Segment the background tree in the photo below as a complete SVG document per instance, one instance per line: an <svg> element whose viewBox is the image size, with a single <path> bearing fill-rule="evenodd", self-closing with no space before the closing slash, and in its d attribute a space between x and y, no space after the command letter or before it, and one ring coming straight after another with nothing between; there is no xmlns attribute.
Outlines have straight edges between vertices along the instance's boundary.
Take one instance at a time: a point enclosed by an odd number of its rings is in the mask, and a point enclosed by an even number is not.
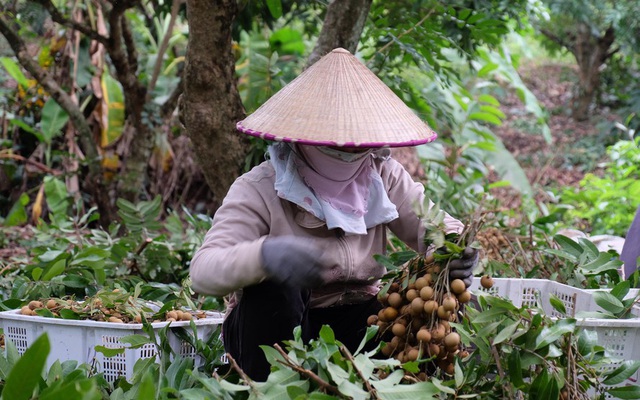
<svg viewBox="0 0 640 400"><path fill-rule="evenodd" d="M640 49L640 24L636 16L640 9L636 1L594 1L588 0L572 1L549 0L545 1L549 8L549 18L538 21L537 26L540 32L551 42L552 46L558 46L570 52L575 58L578 68L578 84L575 90L572 107L572 116L579 121L588 119L593 102L601 87L601 76L604 68L614 56L625 57L631 54L637 54Z"/></svg>

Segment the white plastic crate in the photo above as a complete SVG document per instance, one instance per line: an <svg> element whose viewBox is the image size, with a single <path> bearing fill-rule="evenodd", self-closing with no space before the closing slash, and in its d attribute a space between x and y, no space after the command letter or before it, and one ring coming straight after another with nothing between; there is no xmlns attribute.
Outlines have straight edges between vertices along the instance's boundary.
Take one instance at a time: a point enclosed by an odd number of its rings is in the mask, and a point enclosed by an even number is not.
<svg viewBox="0 0 640 400"><path fill-rule="evenodd" d="M74 360L94 366L97 372L102 372L107 381L113 382L120 376L131 378L136 360L144 358L155 358L157 354L155 344L146 344L136 349L126 348L124 352L112 357L106 357L95 349L96 345L111 348L118 348L130 346L119 341L121 337L135 334L146 335L142 329L142 324L111 323L86 320L74 320L22 315L19 310L0 312L0 324L3 329L6 341L10 340L21 355L44 331L48 334L51 346L51 350L46 363L48 369L55 361ZM189 321L172 322L168 334L169 344L176 354L194 359L197 365L199 361L193 347L187 342L181 340L172 332L172 328L185 328L191 333ZM207 312L205 318L193 320L196 325L198 338L206 340L223 321L223 314L216 312ZM165 327L167 322L151 323L156 332Z"/></svg>
<svg viewBox="0 0 640 400"><path fill-rule="evenodd" d="M604 311L595 302L593 294L596 290L579 289L560 283L542 279L494 278L494 286L489 289L482 288L480 280L477 276L469 289L476 294L489 293L508 299L517 307L527 306L534 307L540 307L546 315L553 317L575 317L577 313L587 311ZM626 360L640 360L640 307L636 305L632 310L633 317L628 319L611 319L581 318L577 319L577 325L586 330L596 332L599 345L604 347L610 356ZM567 312L565 315L555 310L549 301L551 294L559 298L565 306ZM638 384L640 380L640 370L626 380L631 384ZM631 289L627 297L638 295L638 289Z"/></svg>

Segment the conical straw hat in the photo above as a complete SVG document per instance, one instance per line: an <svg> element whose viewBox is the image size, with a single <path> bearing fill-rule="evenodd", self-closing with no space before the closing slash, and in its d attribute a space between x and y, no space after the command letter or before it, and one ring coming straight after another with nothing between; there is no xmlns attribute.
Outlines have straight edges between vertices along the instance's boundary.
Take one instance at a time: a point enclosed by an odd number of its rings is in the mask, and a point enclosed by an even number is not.
<svg viewBox="0 0 640 400"><path fill-rule="evenodd" d="M325 56L274 95L253 113L237 124L238 130L247 134L270 140L316 145L348 147L388 147L413 146L433 141L438 136L420 118L373 73L354 56L344 49L338 47Z"/></svg>

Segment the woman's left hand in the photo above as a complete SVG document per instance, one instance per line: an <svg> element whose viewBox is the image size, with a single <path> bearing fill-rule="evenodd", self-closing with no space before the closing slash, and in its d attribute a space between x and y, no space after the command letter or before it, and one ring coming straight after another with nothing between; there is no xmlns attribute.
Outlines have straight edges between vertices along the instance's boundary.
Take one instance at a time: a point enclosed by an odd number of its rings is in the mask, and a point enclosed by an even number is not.
<svg viewBox="0 0 640 400"><path fill-rule="evenodd" d="M473 269L477 266L479 259L479 254L478 249L470 247L466 247L463 252L461 258L452 260L449 263L449 280L460 279L465 283L466 287L470 286L473 280Z"/></svg>

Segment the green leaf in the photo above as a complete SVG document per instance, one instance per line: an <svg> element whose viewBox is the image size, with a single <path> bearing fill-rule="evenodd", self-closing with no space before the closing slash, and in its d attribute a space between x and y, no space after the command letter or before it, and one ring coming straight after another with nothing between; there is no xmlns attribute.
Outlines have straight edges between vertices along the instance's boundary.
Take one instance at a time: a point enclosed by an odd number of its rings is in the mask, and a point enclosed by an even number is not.
<svg viewBox="0 0 640 400"><path fill-rule="evenodd" d="M20 85L25 89L28 89L30 86L29 81L22 71L20 66L17 61L13 60L12 58L4 57L0 57L0 62L4 67L7 71L10 76Z"/></svg>
<svg viewBox="0 0 640 400"><path fill-rule="evenodd" d="M606 385L617 385L622 383L633 375L640 367L640 361L634 360L628 360L623 362L616 368L612 371L605 374L605 378L602 383Z"/></svg>
<svg viewBox="0 0 640 400"><path fill-rule="evenodd" d="M488 94L483 94L478 97L478 101L492 105L496 107L499 107L500 105L499 101L494 97Z"/></svg>
<svg viewBox="0 0 640 400"><path fill-rule="evenodd" d="M48 355L50 351L50 345L48 336L45 332L37 339L33 343L25 352L12 369L5 383L2 393L3 399L20 400L27 400L31 398L34 390L42 379L41 375Z"/></svg>
<svg viewBox="0 0 640 400"><path fill-rule="evenodd" d="M560 313L564 315L566 315L566 308L564 304L561 299L556 296L555 294L551 293L549 299L549 301L553 308Z"/></svg>
<svg viewBox="0 0 640 400"><path fill-rule="evenodd" d="M485 112L474 112L469 115L469 119L474 120L487 122L495 125L500 126L502 123L501 119L499 118L495 115L491 113Z"/></svg>
<svg viewBox="0 0 640 400"><path fill-rule="evenodd" d="M576 324L576 320L572 318L566 318L568 319L559 320L554 324L548 327L544 327L536 338L535 345L535 351L550 344L554 342L567 333L574 332Z"/></svg>
<svg viewBox="0 0 640 400"><path fill-rule="evenodd" d="M32 271L31 274L34 281L38 281L42 275L43 271L43 269L39 267L35 267Z"/></svg>
<svg viewBox="0 0 640 400"><path fill-rule="evenodd" d="M61 130L67 122L69 118L67 114L53 98L49 98L42 109L42 116L40 124L40 129L45 139L45 143L50 144L55 136L61 133Z"/></svg>
<svg viewBox="0 0 640 400"><path fill-rule="evenodd" d="M59 310L59 314L62 319L80 320L80 316L74 311L66 308L62 308Z"/></svg>
<svg viewBox="0 0 640 400"><path fill-rule="evenodd" d="M554 239L562 249L570 254L576 258L576 260L581 256L583 252L583 248L578 243L571 239L563 235L554 235Z"/></svg>
<svg viewBox="0 0 640 400"><path fill-rule="evenodd" d="M156 378L153 370L149 369L147 373L143 377L138 387L136 399L139 400L145 400L157 398L156 391Z"/></svg>
<svg viewBox="0 0 640 400"><path fill-rule="evenodd" d="M640 386L632 385L634 386L625 386L612 388L607 390L607 393L611 395L613 398L622 399L640 399Z"/></svg>
<svg viewBox="0 0 640 400"><path fill-rule="evenodd" d="M390 387L376 387L377 393L381 400L426 400L437 399L436 395L439 395L439 390L432 382L420 382L410 385L398 385Z"/></svg>
<svg viewBox="0 0 640 400"><path fill-rule="evenodd" d="M522 375L522 367L520 357L520 353L517 349L511 352L508 358L509 376L512 383L516 388L523 388L525 385Z"/></svg>
<svg viewBox="0 0 640 400"><path fill-rule="evenodd" d="M365 335L354 354L355 355L359 354L360 352L369 341L377 334L378 330L378 325L368 326Z"/></svg>
<svg viewBox="0 0 640 400"><path fill-rule="evenodd" d="M49 309L45 308L39 308L41 309L36 309L35 311L38 316L50 318L55 318L55 316Z"/></svg>
<svg viewBox="0 0 640 400"><path fill-rule="evenodd" d="M335 335L333 331L329 325L323 325L320 330L319 336L325 343L330 344L335 344L336 342Z"/></svg>
<svg viewBox="0 0 640 400"><path fill-rule="evenodd" d="M42 277L42 281L49 281L53 278L62 274L65 270L66 265L66 261L67 260L63 259L58 261L47 267Z"/></svg>
<svg viewBox="0 0 640 400"><path fill-rule="evenodd" d="M495 345L499 344L508 339L512 336L515 331L520 324L520 320L517 320L503 328L502 330L498 332L493 341L494 346Z"/></svg>
<svg viewBox="0 0 640 400"><path fill-rule="evenodd" d="M150 343L155 343L148 336L137 334L132 334L134 335L129 335L119 338L120 343L130 344L132 348L138 348Z"/></svg>
<svg viewBox="0 0 640 400"><path fill-rule="evenodd" d="M27 222L28 218L25 207L29 202L29 197L26 193L22 193L16 202L12 206L2 224L7 227L12 226L16 226L21 225Z"/></svg>
<svg viewBox="0 0 640 400"><path fill-rule="evenodd" d="M604 291L597 291L593 293L593 298L597 305L601 307L606 311L610 312L614 314L618 314L624 310L624 306L621 301L612 295L608 292Z"/></svg>
<svg viewBox="0 0 640 400"><path fill-rule="evenodd" d="M618 283L613 289L612 288L610 293L617 298L621 300L629 293L631 285L631 283L629 280L625 280Z"/></svg>
<svg viewBox="0 0 640 400"><path fill-rule="evenodd" d="M44 189L47 206L50 212L56 215L66 216L68 208L70 204L70 197L67 191L65 183L58 179L47 175L44 180Z"/></svg>
<svg viewBox="0 0 640 400"><path fill-rule="evenodd" d="M272 16L277 19L281 17L283 12L281 0L266 0L266 3L269 10Z"/></svg>
<svg viewBox="0 0 640 400"><path fill-rule="evenodd" d="M125 348L124 347L116 348L109 348L101 345L97 345L94 347L97 352L101 353L106 357L112 357L120 354L124 354L125 350Z"/></svg>

